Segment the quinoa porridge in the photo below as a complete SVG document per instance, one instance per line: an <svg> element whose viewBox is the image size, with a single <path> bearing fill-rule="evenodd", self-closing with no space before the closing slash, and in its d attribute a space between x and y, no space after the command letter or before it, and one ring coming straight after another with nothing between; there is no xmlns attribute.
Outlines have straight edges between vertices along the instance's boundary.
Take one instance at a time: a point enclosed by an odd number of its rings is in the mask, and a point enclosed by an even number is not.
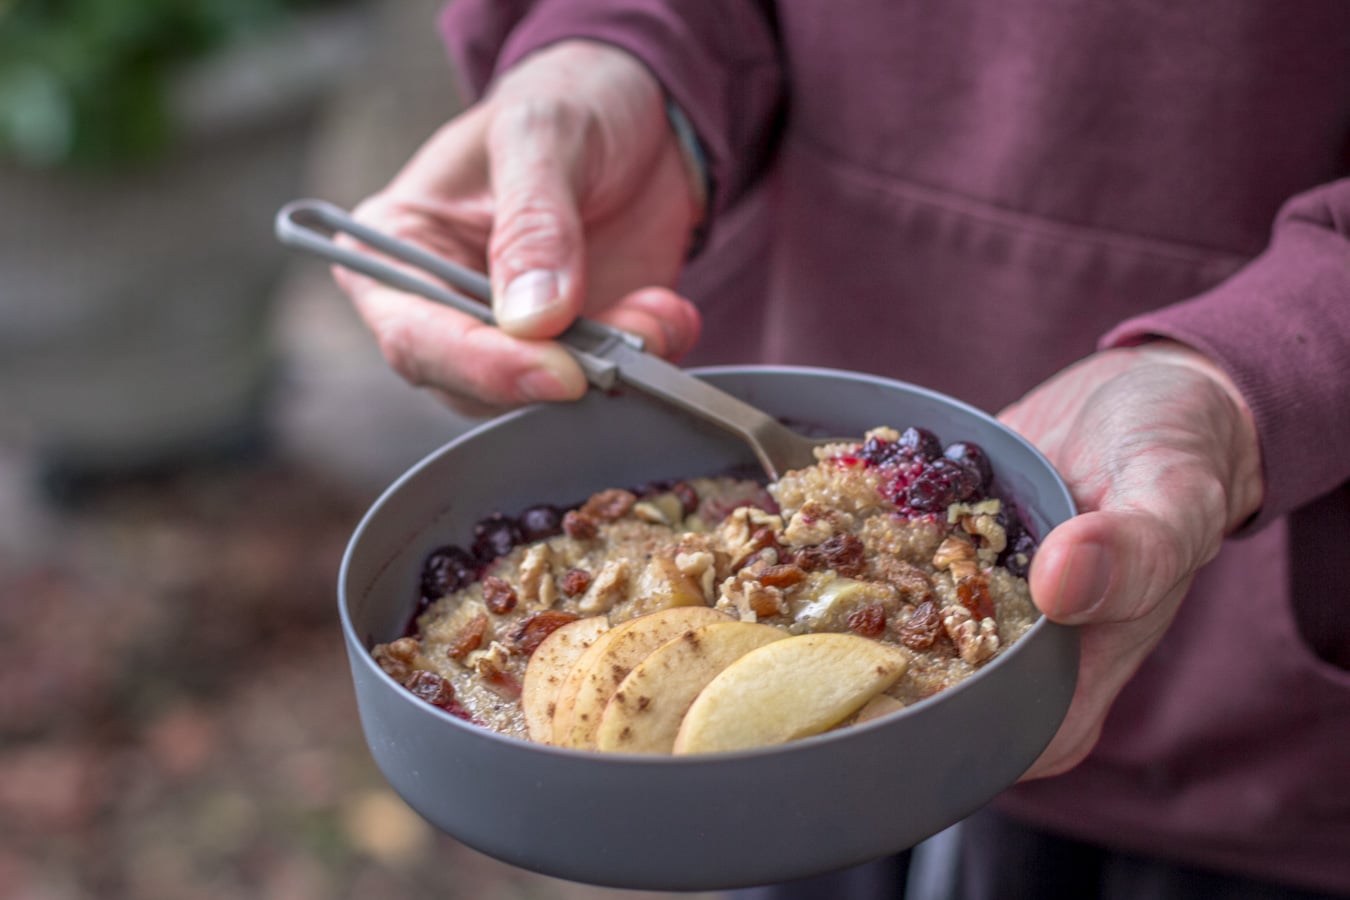
<svg viewBox="0 0 1350 900"><path fill-rule="evenodd" d="M789 635L836 633L855 635L903 651L909 663L868 709L896 709L933 695L971 675L1023 635L1038 618L1024 579L1036 544L1011 502L1000 496L990 462L979 446L961 441L946 446L924 429L878 427L861 441L818 448L816 465L786 474L773 485L724 477L698 477L639 488L603 490L570 510L541 504L512 517L496 514L478 523L472 545L440 547L426 559L419 591L420 604L406 636L372 649L378 665L415 695L464 719L515 738L531 739L520 697L531 656L561 626L591 618L604 628L668 608L702 606L723 612L728 620L769 625Z"/></svg>

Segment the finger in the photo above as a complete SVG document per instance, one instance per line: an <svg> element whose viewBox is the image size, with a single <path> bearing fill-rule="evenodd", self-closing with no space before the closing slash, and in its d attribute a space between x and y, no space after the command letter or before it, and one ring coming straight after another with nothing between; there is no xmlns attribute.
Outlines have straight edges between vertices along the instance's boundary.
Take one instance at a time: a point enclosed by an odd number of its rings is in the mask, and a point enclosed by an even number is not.
<svg viewBox="0 0 1350 900"><path fill-rule="evenodd" d="M1030 574L1030 589L1036 604L1049 618L1067 624L1127 622L1142 617L1192 573L1198 564L1188 541L1177 529L1159 517L1142 512L1100 511L1081 514L1055 528L1037 551Z"/></svg>
<svg viewBox="0 0 1350 900"><path fill-rule="evenodd" d="M431 387L493 406L515 406L530 402L577 399L588 387L583 373L569 353L557 343L542 341L522 341L455 310L361 279L354 283L353 299L391 367L413 385Z"/></svg>
<svg viewBox="0 0 1350 900"><path fill-rule="evenodd" d="M495 214L489 248L494 313L501 328L517 337L536 338L553 337L565 329L578 314L584 297L583 242L572 171L579 155L573 136L582 126L559 104L518 104L507 107L495 118L488 137Z"/></svg>
<svg viewBox="0 0 1350 900"><path fill-rule="evenodd" d="M641 336L644 340L647 352L672 361L677 360L693 348L701 334L701 316L694 304L665 288L647 288L629 294L608 310L597 316L601 321Z"/></svg>

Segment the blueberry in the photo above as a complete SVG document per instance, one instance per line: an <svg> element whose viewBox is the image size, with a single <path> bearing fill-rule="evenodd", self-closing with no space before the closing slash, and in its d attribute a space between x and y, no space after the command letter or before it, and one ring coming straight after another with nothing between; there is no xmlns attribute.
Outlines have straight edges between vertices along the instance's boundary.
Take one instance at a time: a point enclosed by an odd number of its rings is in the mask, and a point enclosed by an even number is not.
<svg viewBox="0 0 1350 900"><path fill-rule="evenodd" d="M999 560L999 564L1008 570L1013 575L1025 578L1036 549L1036 542L1027 532L1021 532L1015 539L1011 540Z"/></svg>
<svg viewBox="0 0 1350 900"><path fill-rule="evenodd" d="M974 443L968 442L954 442L947 447L943 454L945 458L970 466L977 472L980 487L987 489L991 482L993 476L992 467L987 455L982 447Z"/></svg>
<svg viewBox="0 0 1350 900"><path fill-rule="evenodd" d="M900 449L907 454L925 460L934 460L942 456L942 446L940 441L934 433L926 429L913 427L908 427L900 436L897 442Z"/></svg>
<svg viewBox="0 0 1350 900"><path fill-rule="evenodd" d="M516 521L497 512L474 525L474 540L472 549L475 556L481 563L488 563L497 558L506 555L517 545L523 542L522 530Z"/></svg>
<svg viewBox="0 0 1350 900"><path fill-rule="evenodd" d="M519 528L525 541L534 541L554 536L562 532L562 512L558 507L547 504L540 504L524 510L519 517Z"/></svg>
<svg viewBox="0 0 1350 900"><path fill-rule="evenodd" d="M477 571L476 561L469 553L457 546L447 545L432 551L428 556L423 567L421 582L422 599L426 602L430 602L452 593L475 580Z"/></svg>
<svg viewBox="0 0 1350 900"><path fill-rule="evenodd" d="M1007 500L1003 500L995 517L996 523L1003 528L1006 538L1007 546L1011 546L1018 537L1024 533L1024 527L1014 505Z"/></svg>

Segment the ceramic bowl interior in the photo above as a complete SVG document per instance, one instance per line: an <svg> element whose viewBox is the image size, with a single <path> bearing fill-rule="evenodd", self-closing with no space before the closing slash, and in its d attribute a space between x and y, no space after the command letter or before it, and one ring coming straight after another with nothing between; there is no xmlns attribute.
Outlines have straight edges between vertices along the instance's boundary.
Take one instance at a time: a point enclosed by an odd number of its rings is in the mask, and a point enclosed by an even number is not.
<svg viewBox="0 0 1350 900"><path fill-rule="evenodd" d="M412 697L373 663L368 649L401 634L414 607L421 563L432 548L467 541L474 522L495 510L511 514L535 503L572 504L603 488L722 472L753 464L753 456L734 437L634 392L592 393L575 404L536 406L493 420L448 444L411 469L376 502L354 533L341 569L339 604L363 728L376 763L396 791L429 821L466 844L509 863L570 880L634 889L709 890L785 881L865 861L908 847L962 819L1015 781L1054 736L1074 690L1078 650L1075 632L1043 620L970 680L885 719L772 748L690 758L595 753L548 747L501 736L458 720ZM944 396L903 383L845 372L796 368L739 367L703 370L701 376L780 417L843 435L880 425L923 426L947 442L969 439L985 446L1001 489L1014 498L1038 537L1074 513L1070 494L1048 463L1030 445L982 412Z"/></svg>

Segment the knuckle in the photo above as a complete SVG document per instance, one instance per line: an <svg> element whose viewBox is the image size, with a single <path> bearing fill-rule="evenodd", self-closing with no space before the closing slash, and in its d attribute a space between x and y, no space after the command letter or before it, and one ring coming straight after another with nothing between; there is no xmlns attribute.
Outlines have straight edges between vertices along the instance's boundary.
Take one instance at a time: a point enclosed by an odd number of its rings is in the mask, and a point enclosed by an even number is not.
<svg viewBox="0 0 1350 900"><path fill-rule="evenodd" d="M408 383L417 387L426 386L429 382L416 350L417 336L415 327L405 319L396 317L386 317L371 323L378 348L391 368Z"/></svg>
<svg viewBox="0 0 1350 900"><path fill-rule="evenodd" d="M568 216L555 205L540 196L523 197L504 207L494 227L491 254L494 265L512 271L520 271L540 265L553 266L566 257L572 248L569 236L572 224Z"/></svg>

